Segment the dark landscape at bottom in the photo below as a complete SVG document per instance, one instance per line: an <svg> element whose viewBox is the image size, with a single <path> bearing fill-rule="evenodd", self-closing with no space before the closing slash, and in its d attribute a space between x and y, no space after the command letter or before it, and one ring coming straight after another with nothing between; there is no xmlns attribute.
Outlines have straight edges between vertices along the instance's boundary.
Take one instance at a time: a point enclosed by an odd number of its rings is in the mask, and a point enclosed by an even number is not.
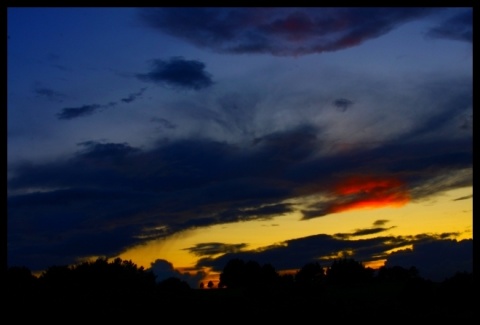
<svg viewBox="0 0 480 325"><path fill-rule="evenodd" d="M460 272L441 282L435 282L422 278L415 267L407 269L398 266L373 270L352 259L345 258L334 261L329 268L323 268L317 263L307 263L293 275L279 275L271 264L261 265L255 261L231 260L226 264L220 276L220 283L216 287L209 283L198 288L191 288L186 282L174 277L157 282L155 275L130 261L118 259L110 261L102 259L73 266L52 266L36 278L27 267L8 267L7 272L7 300L5 312L7 319L14 319L16 323L29 320L67 323L76 323L80 321L123 321L128 320L165 322L166 319L180 322L189 320L233 322L244 321L254 322L259 320L279 322L308 320L320 323L331 320L339 322L350 320L373 323L424 322L454 322L458 324L474 320L474 297L473 272Z"/></svg>

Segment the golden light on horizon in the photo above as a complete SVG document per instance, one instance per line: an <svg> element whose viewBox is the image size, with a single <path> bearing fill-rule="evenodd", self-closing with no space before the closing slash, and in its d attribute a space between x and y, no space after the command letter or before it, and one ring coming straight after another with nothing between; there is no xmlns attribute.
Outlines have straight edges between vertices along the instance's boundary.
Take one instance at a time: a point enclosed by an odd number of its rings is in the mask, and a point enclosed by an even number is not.
<svg viewBox="0 0 480 325"><path fill-rule="evenodd" d="M382 232L382 236L414 236L418 234L432 234L455 233L457 240L473 238L472 226L473 224L471 187L465 187L445 192L438 196L418 202L412 201L399 208L394 208L387 206L371 210L350 210L321 217L303 220L301 213L297 211L268 220L254 220L236 223L221 224L184 231L165 238L153 240L131 248L119 256L123 259L130 259L140 266L150 267L150 263L158 259L164 259L172 263L175 268L194 268L200 257L190 253L189 249L200 243L218 242L228 244L236 244L243 243L247 244L246 250L262 249L276 243L280 244L292 239L305 237L318 234L352 233L357 229L371 228L379 220L384 220L389 226ZM378 236L378 234L369 234L361 237L366 238ZM378 265L379 261L372 261L370 265ZM469 197L460 201L456 198ZM408 248L407 246L395 250Z"/></svg>

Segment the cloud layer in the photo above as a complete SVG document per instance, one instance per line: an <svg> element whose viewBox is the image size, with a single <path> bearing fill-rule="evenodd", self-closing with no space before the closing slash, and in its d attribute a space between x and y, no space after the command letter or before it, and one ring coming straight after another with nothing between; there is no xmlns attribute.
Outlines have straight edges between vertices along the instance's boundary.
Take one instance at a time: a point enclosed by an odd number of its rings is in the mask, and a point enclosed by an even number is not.
<svg viewBox="0 0 480 325"><path fill-rule="evenodd" d="M302 211L305 219L322 216L364 204L372 206L403 202L409 198L419 200L448 189L471 185L472 150L470 140L464 139L416 144L406 143L401 139L378 148L348 151L336 156L320 156L316 154L322 145L316 127L304 126L299 128L265 136L249 147L240 148L235 145L203 139L179 140L161 143L150 151L133 147L126 143L103 143L91 141L79 143L82 148L72 159L37 165L21 164L14 169L15 175L9 183L9 191L19 194L9 195L9 262L13 264L27 264L37 268L46 267L62 255L65 262L71 262L79 257L93 255L114 255L147 239L163 237L183 229L245 220L268 219L293 211ZM307 205L288 203L293 199L298 200L315 196L317 202ZM109 244L96 245L105 241Z"/></svg>
<svg viewBox="0 0 480 325"><path fill-rule="evenodd" d="M431 13L434 8L373 8L333 8L329 7L317 8L253 8L148 8L141 10L139 14L142 21L151 27L185 40L197 46L207 48L217 52L226 53L262 53L283 56L295 56L316 53L335 51L352 47L385 34L400 25L419 18Z"/></svg>

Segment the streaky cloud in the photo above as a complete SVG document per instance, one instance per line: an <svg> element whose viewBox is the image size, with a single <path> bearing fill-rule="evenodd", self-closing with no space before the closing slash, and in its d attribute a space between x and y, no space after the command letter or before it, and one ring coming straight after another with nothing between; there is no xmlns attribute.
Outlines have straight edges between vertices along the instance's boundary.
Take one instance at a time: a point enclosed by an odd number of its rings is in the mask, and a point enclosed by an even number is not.
<svg viewBox="0 0 480 325"><path fill-rule="evenodd" d="M147 8L139 10L139 17L147 26L188 41L197 46L210 49L217 52L240 54L246 53L269 54L280 56L294 56L342 50L359 45L366 41L383 35L403 24L429 14L440 8L418 8L412 7L398 8L366 7L336 8L332 7L304 8L300 7L286 8L257 8L251 7L235 8L193 8L170 8Z"/></svg>
<svg viewBox="0 0 480 325"><path fill-rule="evenodd" d="M63 108L61 112L57 114L58 119L65 120L69 120L80 117L91 115L103 106L97 104L93 104L91 105L84 105L80 107L67 108Z"/></svg>
<svg viewBox="0 0 480 325"><path fill-rule="evenodd" d="M49 88L43 87L37 86L39 87L35 87L34 91L39 97L43 97L49 100L49 101L58 102L62 102L65 97L66 97L64 94Z"/></svg>
<svg viewBox="0 0 480 325"><path fill-rule="evenodd" d="M429 30L427 34L428 37L461 41L472 43L473 41L473 8L467 8L466 10L456 15L445 21L440 25Z"/></svg>
<svg viewBox="0 0 480 325"><path fill-rule="evenodd" d="M229 244L214 242L210 243L201 243L197 244L193 247L184 249L197 256L210 256L219 254L230 253L234 253L239 252L245 249L248 245L244 243L236 244Z"/></svg>
<svg viewBox="0 0 480 325"><path fill-rule="evenodd" d="M147 88L145 87L143 88L141 88L137 93L133 93L126 97L127 98L122 98L121 101L125 103L130 103L134 101L144 93L144 92Z"/></svg>
<svg viewBox="0 0 480 325"><path fill-rule="evenodd" d="M100 109L115 107L117 104L117 102L111 101L108 103L103 105L97 104L88 105L84 105L80 107L68 108L63 108L61 112L56 114L57 118L61 120L69 120L81 117L92 115ZM127 97L120 99L121 102L128 104L138 99L144 92L148 88L144 88L140 89L140 91L136 93L131 94Z"/></svg>
<svg viewBox="0 0 480 325"><path fill-rule="evenodd" d="M470 199L474 196L472 195L466 195L468 196L464 196L457 198L456 198L451 201L458 201L463 200Z"/></svg>

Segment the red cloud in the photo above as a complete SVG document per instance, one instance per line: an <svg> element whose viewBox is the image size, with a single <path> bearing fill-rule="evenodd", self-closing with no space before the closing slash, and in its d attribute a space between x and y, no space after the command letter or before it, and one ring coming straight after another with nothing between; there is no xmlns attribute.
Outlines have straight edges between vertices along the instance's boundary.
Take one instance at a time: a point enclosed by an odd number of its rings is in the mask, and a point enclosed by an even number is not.
<svg viewBox="0 0 480 325"><path fill-rule="evenodd" d="M390 206L399 207L404 205L409 202L410 196L404 183L400 180L396 178L392 178L365 176L354 176L338 183L334 188L335 193L341 201L330 207L330 212L338 212L356 209L372 209Z"/></svg>

